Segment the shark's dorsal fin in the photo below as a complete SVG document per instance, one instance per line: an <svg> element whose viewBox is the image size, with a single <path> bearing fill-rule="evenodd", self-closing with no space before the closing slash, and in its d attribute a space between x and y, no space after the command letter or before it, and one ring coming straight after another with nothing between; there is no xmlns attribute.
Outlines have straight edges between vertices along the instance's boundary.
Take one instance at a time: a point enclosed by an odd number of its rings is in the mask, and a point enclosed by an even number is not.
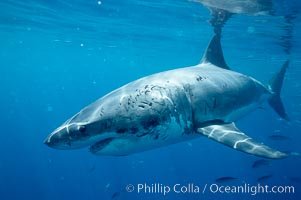
<svg viewBox="0 0 301 200"><path fill-rule="evenodd" d="M224 59L223 53L221 45L221 35L219 34L215 34L211 40L203 56L201 63L210 63L216 66L221 68L230 70Z"/></svg>

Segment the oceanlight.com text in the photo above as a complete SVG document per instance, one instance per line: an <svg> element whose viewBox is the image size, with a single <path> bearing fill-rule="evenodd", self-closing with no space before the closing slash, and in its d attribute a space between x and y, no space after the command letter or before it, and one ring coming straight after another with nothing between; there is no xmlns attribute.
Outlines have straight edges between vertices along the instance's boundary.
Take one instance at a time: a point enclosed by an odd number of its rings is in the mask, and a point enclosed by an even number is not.
<svg viewBox="0 0 301 200"><path fill-rule="evenodd" d="M237 186L222 185L214 184L210 184L209 189L210 193L216 193L235 194L248 194L252 195L263 194L294 194L295 190L294 186L280 186L282 185L275 186L263 185L259 184L255 185L246 184L245 182L245 184ZM205 191L207 187L207 185L206 184L205 187Z"/></svg>

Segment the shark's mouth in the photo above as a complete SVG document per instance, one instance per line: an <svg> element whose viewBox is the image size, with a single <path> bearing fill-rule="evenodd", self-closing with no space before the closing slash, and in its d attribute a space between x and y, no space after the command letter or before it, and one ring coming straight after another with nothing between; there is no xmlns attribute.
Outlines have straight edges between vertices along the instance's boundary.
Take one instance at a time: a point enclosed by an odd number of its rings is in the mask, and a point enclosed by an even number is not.
<svg viewBox="0 0 301 200"><path fill-rule="evenodd" d="M102 140L101 140L97 142L90 146L90 149L89 149L91 153L95 153L94 154L100 151L108 145L115 139L113 138L107 138Z"/></svg>

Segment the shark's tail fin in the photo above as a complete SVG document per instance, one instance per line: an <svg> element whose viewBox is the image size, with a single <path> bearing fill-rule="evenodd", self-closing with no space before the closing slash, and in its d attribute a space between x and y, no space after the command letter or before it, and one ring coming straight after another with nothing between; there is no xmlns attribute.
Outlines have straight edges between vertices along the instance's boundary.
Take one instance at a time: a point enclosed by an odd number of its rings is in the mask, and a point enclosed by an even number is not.
<svg viewBox="0 0 301 200"><path fill-rule="evenodd" d="M289 60L287 60L283 65L279 72L275 74L271 80L270 79L269 87L272 93L273 93L269 100L268 101L270 105L280 117L286 120L290 120L289 119L285 111L285 109L281 100L280 95L281 90L286 70L289 64Z"/></svg>

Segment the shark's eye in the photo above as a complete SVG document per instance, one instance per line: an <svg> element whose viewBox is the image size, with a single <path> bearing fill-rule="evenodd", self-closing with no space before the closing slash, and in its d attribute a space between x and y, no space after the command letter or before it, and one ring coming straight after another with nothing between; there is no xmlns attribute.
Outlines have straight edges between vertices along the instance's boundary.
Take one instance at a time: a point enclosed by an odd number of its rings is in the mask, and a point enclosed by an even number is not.
<svg viewBox="0 0 301 200"><path fill-rule="evenodd" d="M79 125L78 127L78 131L82 133L85 133L86 131L86 127L82 125Z"/></svg>

